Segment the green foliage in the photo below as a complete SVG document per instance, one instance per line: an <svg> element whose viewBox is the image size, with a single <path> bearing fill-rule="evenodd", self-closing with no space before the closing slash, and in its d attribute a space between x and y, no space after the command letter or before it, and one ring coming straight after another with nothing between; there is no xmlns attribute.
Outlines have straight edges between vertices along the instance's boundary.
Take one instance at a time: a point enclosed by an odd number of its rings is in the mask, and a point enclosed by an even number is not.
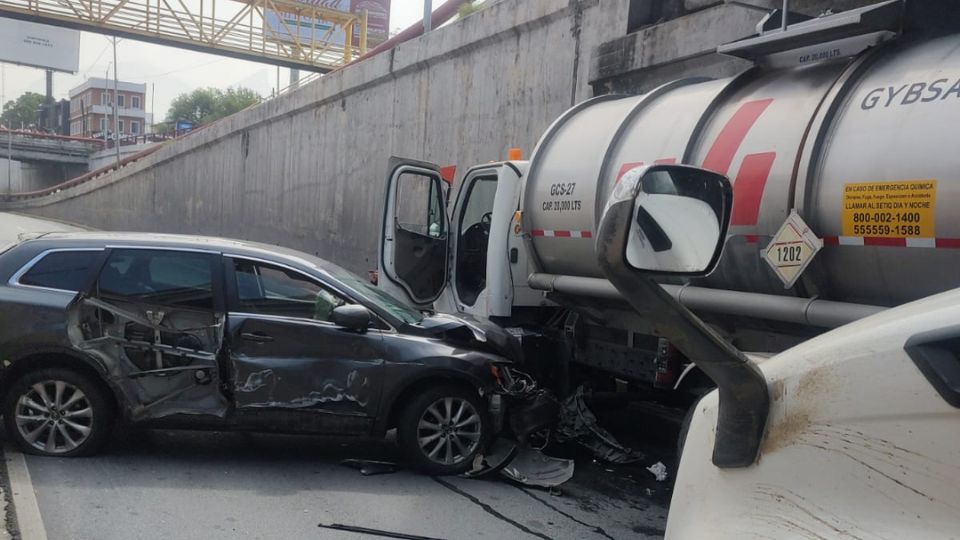
<svg viewBox="0 0 960 540"><path fill-rule="evenodd" d="M476 0L469 2L465 3L459 7L458 12L458 17L462 19L472 14L482 10L487 6L484 5L485 1L483 0Z"/></svg>
<svg viewBox="0 0 960 540"><path fill-rule="evenodd" d="M11 100L3 105L2 115L0 115L0 124L13 128L18 129L22 126L31 126L36 124L38 116L38 111L45 100L45 96L41 94L33 92L26 92L20 96L15 100Z"/></svg>
<svg viewBox="0 0 960 540"><path fill-rule="evenodd" d="M187 93L181 94L173 100L166 116L166 123L171 124L175 123L179 120L186 120L197 126L223 118L260 102L261 96L256 92L247 88L230 88L225 91L215 88L199 88Z"/></svg>
<svg viewBox="0 0 960 540"><path fill-rule="evenodd" d="M160 134L173 132L176 125L169 122L163 121L165 122L158 122L153 124L152 129L153 134Z"/></svg>
<svg viewBox="0 0 960 540"><path fill-rule="evenodd" d="M261 101L261 96L256 92L248 88L239 87L235 88L229 88L221 94L221 98L218 104L217 113L221 118L235 113Z"/></svg>

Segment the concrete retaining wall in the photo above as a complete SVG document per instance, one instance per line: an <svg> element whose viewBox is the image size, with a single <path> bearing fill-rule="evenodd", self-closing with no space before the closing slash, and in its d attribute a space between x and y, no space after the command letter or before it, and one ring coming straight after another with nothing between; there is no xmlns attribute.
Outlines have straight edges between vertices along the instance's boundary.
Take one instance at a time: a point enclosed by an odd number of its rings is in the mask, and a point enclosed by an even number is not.
<svg viewBox="0 0 960 540"><path fill-rule="evenodd" d="M519 146L528 154L547 125L573 103L590 96L588 52L612 36L626 33L626 0L525 0L507 0L398 48L328 76L293 93L238 114L165 147L146 158L85 184L39 199L13 204L19 210L107 229L197 233L246 238L285 245L318 254L359 272L375 267L387 160L391 154L462 166L505 158L508 147Z"/></svg>

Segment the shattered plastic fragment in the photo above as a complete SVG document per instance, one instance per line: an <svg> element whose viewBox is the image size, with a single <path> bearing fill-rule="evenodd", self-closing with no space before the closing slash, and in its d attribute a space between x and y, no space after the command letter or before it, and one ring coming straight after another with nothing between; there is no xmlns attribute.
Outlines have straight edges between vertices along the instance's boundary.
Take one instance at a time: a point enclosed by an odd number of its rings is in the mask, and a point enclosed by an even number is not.
<svg viewBox="0 0 960 540"><path fill-rule="evenodd" d="M544 455L541 451L528 447L521 450L517 456L504 468L499 473L510 479L525 485L543 487L556 487L571 479L574 472L574 460L556 458Z"/></svg>
<svg viewBox="0 0 960 540"><path fill-rule="evenodd" d="M585 404L582 385L568 398L563 402L560 411L560 420L554 432L554 437L556 441L561 443L573 440L592 451L597 458L607 462L619 464L632 463L644 459L644 454L621 445L613 435L599 425L595 416Z"/></svg>
<svg viewBox="0 0 960 540"><path fill-rule="evenodd" d="M354 459L348 459L340 462L340 464L353 468L358 469L362 475L367 476L393 473L398 470L397 464L391 462L370 460Z"/></svg>
<svg viewBox="0 0 960 540"><path fill-rule="evenodd" d="M474 460L473 467L463 475L470 478L476 478L483 477L495 472L499 471L516 457L519 452L519 447L515 442L502 438L498 438L493 443L485 454L478 455Z"/></svg>
<svg viewBox="0 0 960 540"><path fill-rule="evenodd" d="M667 468L662 462L658 462L646 469L649 471L655 476L656 480L661 482L666 480L668 476Z"/></svg>

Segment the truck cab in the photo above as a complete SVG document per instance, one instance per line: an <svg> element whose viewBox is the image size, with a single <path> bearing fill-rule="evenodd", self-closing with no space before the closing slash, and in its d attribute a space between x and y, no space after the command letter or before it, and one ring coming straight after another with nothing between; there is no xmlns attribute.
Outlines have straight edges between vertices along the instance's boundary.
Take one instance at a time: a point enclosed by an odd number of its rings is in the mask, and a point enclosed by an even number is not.
<svg viewBox="0 0 960 540"><path fill-rule="evenodd" d="M480 320L510 317L516 307L549 305L541 292L531 289L527 283L530 263L519 218L522 179L530 164L526 161L502 161L475 166L467 170L455 191L445 180L438 165L409 159L391 158L388 169L385 209L379 254L379 287L419 308L446 313L466 315Z"/></svg>

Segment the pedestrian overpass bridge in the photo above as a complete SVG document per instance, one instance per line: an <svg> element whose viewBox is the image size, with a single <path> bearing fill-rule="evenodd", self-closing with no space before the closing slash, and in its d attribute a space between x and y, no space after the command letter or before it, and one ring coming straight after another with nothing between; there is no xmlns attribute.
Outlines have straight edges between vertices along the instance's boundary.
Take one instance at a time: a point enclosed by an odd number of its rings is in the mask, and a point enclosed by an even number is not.
<svg viewBox="0 0 960 540"><path fill-rule="evenodd" d="M34 163L49 163L79 165L86 167L92 154L104 148L105 142L99 139L63 136L29 131L0 129L0 158L10 159L14 161Z"/></svg>

